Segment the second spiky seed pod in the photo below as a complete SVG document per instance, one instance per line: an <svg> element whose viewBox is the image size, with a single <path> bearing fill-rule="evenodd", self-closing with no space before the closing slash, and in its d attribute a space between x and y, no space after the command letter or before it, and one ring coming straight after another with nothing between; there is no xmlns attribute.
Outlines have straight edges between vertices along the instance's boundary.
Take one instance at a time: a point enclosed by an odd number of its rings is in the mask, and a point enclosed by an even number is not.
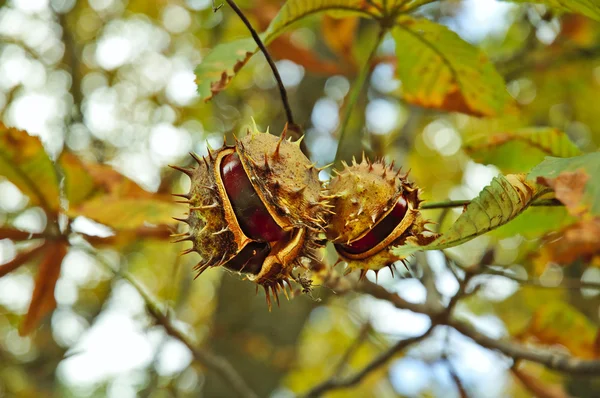
<svg viewBox="0 0 600 398"><path fill-rule="evenodd" d="M331 218L326 236L333 242L341 261L347 262L349 270L360 269L362 278L369 269L377 271L386 266L393 270L394 263L405 259L393 254L392 248L409 242L425 244L435 239L435 234L430 233L425 227L426 222L422 217L419 209L420 201L418 188L392 166L387 166L383 161L371 163L363 158L361 163L354 162L351 166L344 164L344 169L331 179L328 188L335 215Z"/></svg>

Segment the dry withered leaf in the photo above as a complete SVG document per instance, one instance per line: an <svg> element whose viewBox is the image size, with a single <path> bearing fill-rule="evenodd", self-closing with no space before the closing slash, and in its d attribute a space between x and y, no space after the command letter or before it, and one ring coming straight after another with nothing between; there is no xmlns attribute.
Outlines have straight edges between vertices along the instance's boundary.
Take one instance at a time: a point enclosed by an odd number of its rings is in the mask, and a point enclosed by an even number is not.
<svg viewBox="0 0 600 398"><path fill-rule="evenodd" d="M38 325L42 318L56 307L56 302L54 294L55 287L59 277L62 261L67 252L67 242L63 240L57 240L47 242L47 249L38 269L34 290L28 311L19 329L19 334L22 336L29 334Z"/></svg>
<svg viewBox="0 0 600 398"><path fill-rule="evenodd" d="M555 190L556 198L565 204L570 214L577 216L581 216L586 213L589 209L581 202L584 194L585 188L590 176L582 168L573 172L567 171L563 172L555 178L538 177L536 181L540 184L545 185Z"/></svg>

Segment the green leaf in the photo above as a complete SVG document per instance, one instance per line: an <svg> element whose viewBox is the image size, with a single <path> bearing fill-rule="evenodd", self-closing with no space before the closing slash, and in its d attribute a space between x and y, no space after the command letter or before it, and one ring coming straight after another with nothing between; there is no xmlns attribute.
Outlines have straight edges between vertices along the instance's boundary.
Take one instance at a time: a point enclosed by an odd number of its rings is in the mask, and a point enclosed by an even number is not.
<svg viewBox="0 0 600 398"><path fill-rule="evenodd" d="M224 89L239 70L258 49L252 37L246 39L238 40L228 43L218 45L204 58L202 62L195 70L198 92L205 101L207 101Z"/></svg>
<svg viewBox="0 0 600 398"><path fill-rule="evenodd" d="M271 22L265 33L265 41L268 43L285 31L290 26L305 17L319 13L325 12L332 13L337 16L347 16L356 15L370 18L377 15L365 0L288 0L281 9L277 15Z"/></svg>
<svg viewBox="0 0 600 398"><path fill-rule="evenodd" d="M402 83L403 96L406 101L425 107L461 112L478 116L493 116L501 114L508 103L508 96L503 79L489 60L482 52L460 38L456 33L441 25L425 19L416 19L403 15L398 20L392 32L396 45L396 53L398 58L397 73Z"/></svg>
<svg viewBox="0 0 600 398"><path fill-rule="evenodd" d="M79 158L73 154L65 151L59 156L58 163L61 168L65 178L64 183L64 188L66 196L69 202L69 206L75 206L81 203L91 195L95 188L94 180Z"/></svg>
<svg viewBox="0 0 600 398"><path fill-rule="evenodd" d="M473 199L449 230L429 245L422 246L412 243L394 248L393 253L399 256L405 257L419 251L428 250L438 250L459 245L509 222L523 212L535 199L549 191L547 188L532 183L526 180L524 174L514 174L494 178L489 186L482 191L477 198Z"/></svg>
<svg viewBox="0 0 600 398"><path fill-rule="evenodd" d="M515 235L519 234L528 239L540 238L545 234L552 231L556 231L576 222L577 218L569 215L565 207L547 207L543 206L533 207L533 206L526 209L523 214L516 218L512 221L500 227L492 232L493 236L500 238L514 237Z"/></svg>
<svg viewBox="0 0 600 398"><path fill-rule="evenodd" d="M182 215L181 206L171 202L147 198L118 198L111 196L98 197L83 203L78 208L71 208L68 212L71 217L83 216L118 230L122 230L135 229L144 226L145 224L166 225L174 223L173 216Z"/></svg>
<svg viewBox="0 0 600 398"><path fill-rule="evenodd" d="M42 206L46 211L57 212L60 206L59 195L59 181L52 162L46 153L39 138L31 136L25 131L7 127L0 123L0 175L5 177L19 188L24 194L28 196L32 205Z"/></svg>
<svg viewBox="0 0 600 398"><path fill-rule="evenodd" d="M389 1L383 0L379 0L378 3L388 3L388 9L398 9L405 13L413 10L423 5L431 3L438 0L395 0Z"/></svg>
<svg viewBox="0 0 600 398"><path fill-rule="evenodd" d="M252 38L247 38L223 44L217 45L203 60L195 71L199 95L206 101L210 100L213 96L225 89L236 74L259 49ZM375 15L373 9L364 0L289 0L284 5L264 33L260 35L264 44L268 45L292 25L307 16L325 12L340 15L356 15L368 17Z"/></svg>
<svg viewBox="0 0 600 398"><path fill-rule="evenodd" d="M572 214L577 215L588 212L596 216L600 216L600 152L592 153L570 158L564 158L548 157L531 171L528 176L529 179L535 180L551 187L555 190L557 198L563 202L571 210Z"/></svg>
<svg viewBox="0 0 600 398"><path fill-rule="evenodd" d="M596 20L600 21L600 3L596 0L504 0L507 1L522 3L534 3L543 4L550 7L567 12L581 14Z"/></svg>
<svg viewBox="0 0 600 398"><path fill-rule="evenodd" d="M581 151L573 144L565 133L553 128L545 127L541 128L527 128L509 132L490 135L484 134L469 141L463 148L477 163L492 164L498 167L505 173L515 173L526 172L542 161L547 156L552 156L566 158L580 155ZM523 156L526 152L527 156Z"/></svg>

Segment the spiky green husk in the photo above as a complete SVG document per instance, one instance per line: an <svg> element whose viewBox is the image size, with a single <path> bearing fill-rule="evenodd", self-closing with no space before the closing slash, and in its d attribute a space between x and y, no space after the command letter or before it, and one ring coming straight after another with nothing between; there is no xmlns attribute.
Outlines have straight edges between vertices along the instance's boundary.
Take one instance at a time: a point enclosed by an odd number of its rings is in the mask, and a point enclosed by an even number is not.
<svg viewBox="0 0 600 398"><path fill-rule="evenodd" d="M178 196L186 198L189 205L189 211L187 219L178 219L188 224L189 230L180 241L185 240L192 241L193 247L185 252L195 251L202 257L196 268L199 274L208 268L223 265L237 254L243 248L238 246L233 232L225 217L223 202L216 185L214 170L214 158L210 155L201 159L195 156L197 167L190 169L176 168L190 176L191 184L190 193Z"/></svg>
<svg viewBox="0 0 600 398"><path fill-rule="evenodd" d="M319 170L302 152L299 145L300 141L294 142L285 139L285 129L280 137L260 132L254 127L242 138L236 141L236 148L245 169L252 183L275 220L283 229L298 228L307 228L314 231L324 231L327 219L327 199L323 198L322 184L318 178Z"/></svg>
<svg viewBox="0 0 600 398"><path fill-rule="evenodd" d="M347 262L349 271L360 268L362 277L368 269L377 271L385 267L393 267L394 263L406 260L391 253L392 247L405 244L409 242L424 244L435 239L435 235L426 229L427 221L423 219L418 209L421 202L419 198L419 189L397 170L381 161L372 163L364 159L358 164L355 160L351 166L344 164L344 169L330 181L328 188L335 215L331 218L326 235L336 246L341 261ZM369 255L354 255L344 252L341 245L353 242L361 238L385 217L394 207L401 196L406 200L408 208L403 220L388 237L386 242L382 242L376 249L368 251Z"/></svg>
<svg viewBox="0 0 600 398"><path fill-rule="evenodd" d="M300 149L300 140L293 142L285 139L285 129L280 137L260 132L255 126L248 130L247 135L236 141L236 150L249 177L252 184L268 210L278 224L285 230L305 230L302 249L294 260L296 266L311 268L320 262L318 252L324 245L324 234L330 212L328 200L324 196L325 192L318 176L320 169L310 162Z"/></svg>
<svg viewBox="0 0 600 398"><path fill-rule="evenodd" d="M190 192L183 196L191 208L187 219L182 220L190 226L189 231L181 240L191 240L194 246L185 252L197 251L203 259L197 266L199 273L210 267L224 265L235 256L251 241L240 228L222 182L219 164L228 153L237 152L250 181L276 223L284 230L289 232L289 238L279 242L271 242L271 251L258 274L245 275L248 279L264 287L270 308L270 291L279 302L277 294L289 280L294 278L293 272L298 266L310 270L322 268L319 252L324 245L324 234L327 217L331 212L327 207L327 199L323 197L322 185L318 178L319 171L302 153L297 142L285 141L285 130L280 138L267 133L259 133L255 125L244 138L237 140L234 147L225 146L213 151L209 149L209 155L202 159L192 154L199 165L193 169L174 167L190 176L192 182Z"/></svg>

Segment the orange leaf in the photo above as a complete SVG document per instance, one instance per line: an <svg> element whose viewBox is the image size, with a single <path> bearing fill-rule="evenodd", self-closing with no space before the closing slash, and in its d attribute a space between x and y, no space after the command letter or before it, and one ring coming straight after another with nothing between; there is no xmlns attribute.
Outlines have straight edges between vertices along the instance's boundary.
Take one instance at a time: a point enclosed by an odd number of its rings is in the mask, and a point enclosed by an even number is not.
<svg viewBox="0 0 600 398"><path fill-rule="evenodd" d="M583 314L574 307L562 301L554 301L540 306L533 315L529 324L524 332L520 334L523 338L532 337L538 342L547 345L556 345L564 347L573 355L579 358L586 359L592 359L596 358L595 350L597 331L597 327Z"/></svg>
<svg viewBox="0 0 600 398"><path fill-rule="evenodd" d="M269 49L272 55L278 59L287 59L303 67L309 72L322 75L333 75L340 74L347 75L350 71L336 64L336 63L321 59L310 49L302 47L291 41L291 35L285 34L275 40L269 45Z"/></svg>
<svg viewBox="0 0 600 398"><path fill-rule="evenodd" d="M39 323L42 318L56 307L54 292L57 281L59 277L62 261L66 254L67 250L67 243L61 240L49 243L44 258L40 264L30 305L27 313L18 332L23 336L29 334Z"/></svg>
<svg viewBox="0 0 600 398"><path fill-rule="evenodd" d="M321 27L324 40L331 50L347 62L354 65L355 61L352 55L352 48L355 41L355 35L358 25L359 20L358 17L354 17L336 18L326 14L323 18Z"/></svg>
<svg viewBox="0 0 600 398"><path fill-rule="evenodd" d="M544 238L546 242L537 256L535 260L536 268L543 269L550 262L566 265L570 264L579 258L583 258L587 260L600 253L600 217L589 220L581 221L567 227L558 233L558 238L556 233L551 234Z"/></svg>
<svg viewBox="0 0 600 398"><path fill-rule="evenodd" d="M153 194L144 190L132 180L121 174L110 166L103 164L85 164L84 166L86 170L91 176L95 183L101 190L114 197L151 197Z"/></svg>

